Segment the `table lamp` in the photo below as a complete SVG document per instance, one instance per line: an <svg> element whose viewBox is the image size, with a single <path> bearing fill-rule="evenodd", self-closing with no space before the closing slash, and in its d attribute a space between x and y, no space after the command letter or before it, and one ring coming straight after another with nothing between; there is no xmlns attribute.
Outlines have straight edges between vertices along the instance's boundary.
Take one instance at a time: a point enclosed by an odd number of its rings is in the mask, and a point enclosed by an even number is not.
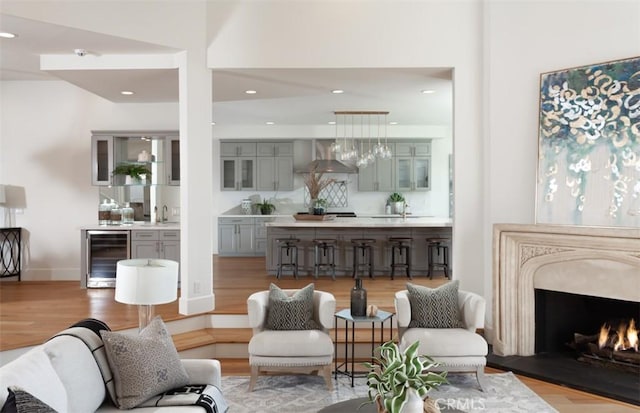
<svg viewBox="0 0 640 413"><path fill-rule="evenodd" d="M127 304L135 304L139 306L139 331L147 326L154 316L154 305L167 303L177 300L178 265L176 261L161 259L130 259L117 261L115 296L115 301Z"/></svg>

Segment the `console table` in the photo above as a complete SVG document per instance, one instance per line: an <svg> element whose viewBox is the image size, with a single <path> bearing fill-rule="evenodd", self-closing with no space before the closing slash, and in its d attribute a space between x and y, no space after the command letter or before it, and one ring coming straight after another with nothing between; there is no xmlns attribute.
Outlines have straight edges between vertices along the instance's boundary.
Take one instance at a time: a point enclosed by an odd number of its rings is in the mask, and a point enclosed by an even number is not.
<svg viewBox="0 0 640 413"><path fill-rule="evenodd" d="M19 282L21 278L21 228L16 227L14 228L0 228L0 278L17 276Z"/></svg>

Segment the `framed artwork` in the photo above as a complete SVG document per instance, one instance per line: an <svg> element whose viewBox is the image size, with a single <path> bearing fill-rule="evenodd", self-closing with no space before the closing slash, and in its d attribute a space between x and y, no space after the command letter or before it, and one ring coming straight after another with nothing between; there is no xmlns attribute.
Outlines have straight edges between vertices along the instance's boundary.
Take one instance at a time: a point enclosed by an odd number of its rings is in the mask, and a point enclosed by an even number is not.
<svg viewBox="0 0 640 413"><path fill-rule="evenodd" d="M551 72L541 74L540 86L539 135L539 152L536 193L536 223L541 224L617 227L640 227L640 57L626 59Z"/></svg>

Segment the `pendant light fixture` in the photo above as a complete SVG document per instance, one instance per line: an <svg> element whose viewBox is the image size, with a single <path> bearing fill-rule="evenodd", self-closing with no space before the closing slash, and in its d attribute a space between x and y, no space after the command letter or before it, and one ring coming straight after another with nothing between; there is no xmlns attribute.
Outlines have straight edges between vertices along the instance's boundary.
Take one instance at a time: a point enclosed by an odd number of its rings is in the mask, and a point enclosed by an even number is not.
<svg viewBox="0 0 640 413"><path fill-rule="evenodd" d="M345 161L355 162L358 167L366 167L371 164L377 159L390 159L393 155L387 143L387 119L388 111L335 111L335 142L331 144L331 149L334 153L339 154L340 160ZM384 124L384 140L381 129L381 124ZM374 145L372 140L376 140ZM359 133L355 132L359 129ZM375 128L375 135L373 131Z"/></svg>

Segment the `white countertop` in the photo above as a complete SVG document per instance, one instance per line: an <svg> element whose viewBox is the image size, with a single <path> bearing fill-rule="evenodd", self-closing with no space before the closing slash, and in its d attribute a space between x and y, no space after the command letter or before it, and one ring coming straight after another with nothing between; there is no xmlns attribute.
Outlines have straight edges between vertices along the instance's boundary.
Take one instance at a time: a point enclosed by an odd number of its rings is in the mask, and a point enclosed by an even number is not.
<svg viewBox="0 0 640 413"><path fill-rule="evenodd" d="M353 228L357 227L364 228L423 227L452 227L452 222L450 218L409 216L407 218L397 217L384 217L386 216L374 217L336 218L331 220L317 221L297 221L291 216L286 217L279 217L273 221L265 223L267 227L325 227L330 228L334 227L347 228Z"/></svg>
<svg viewBox="0 0 640 413"><path fill-rule="evenodd" d="M162 223L142 222L136 222L133 224L107 225L92 224L94 225L86 225L81 227L82 230L103 230L107 231L112 230L114 231L119 230L180 230L180 222L166 222Z"/></svg>

